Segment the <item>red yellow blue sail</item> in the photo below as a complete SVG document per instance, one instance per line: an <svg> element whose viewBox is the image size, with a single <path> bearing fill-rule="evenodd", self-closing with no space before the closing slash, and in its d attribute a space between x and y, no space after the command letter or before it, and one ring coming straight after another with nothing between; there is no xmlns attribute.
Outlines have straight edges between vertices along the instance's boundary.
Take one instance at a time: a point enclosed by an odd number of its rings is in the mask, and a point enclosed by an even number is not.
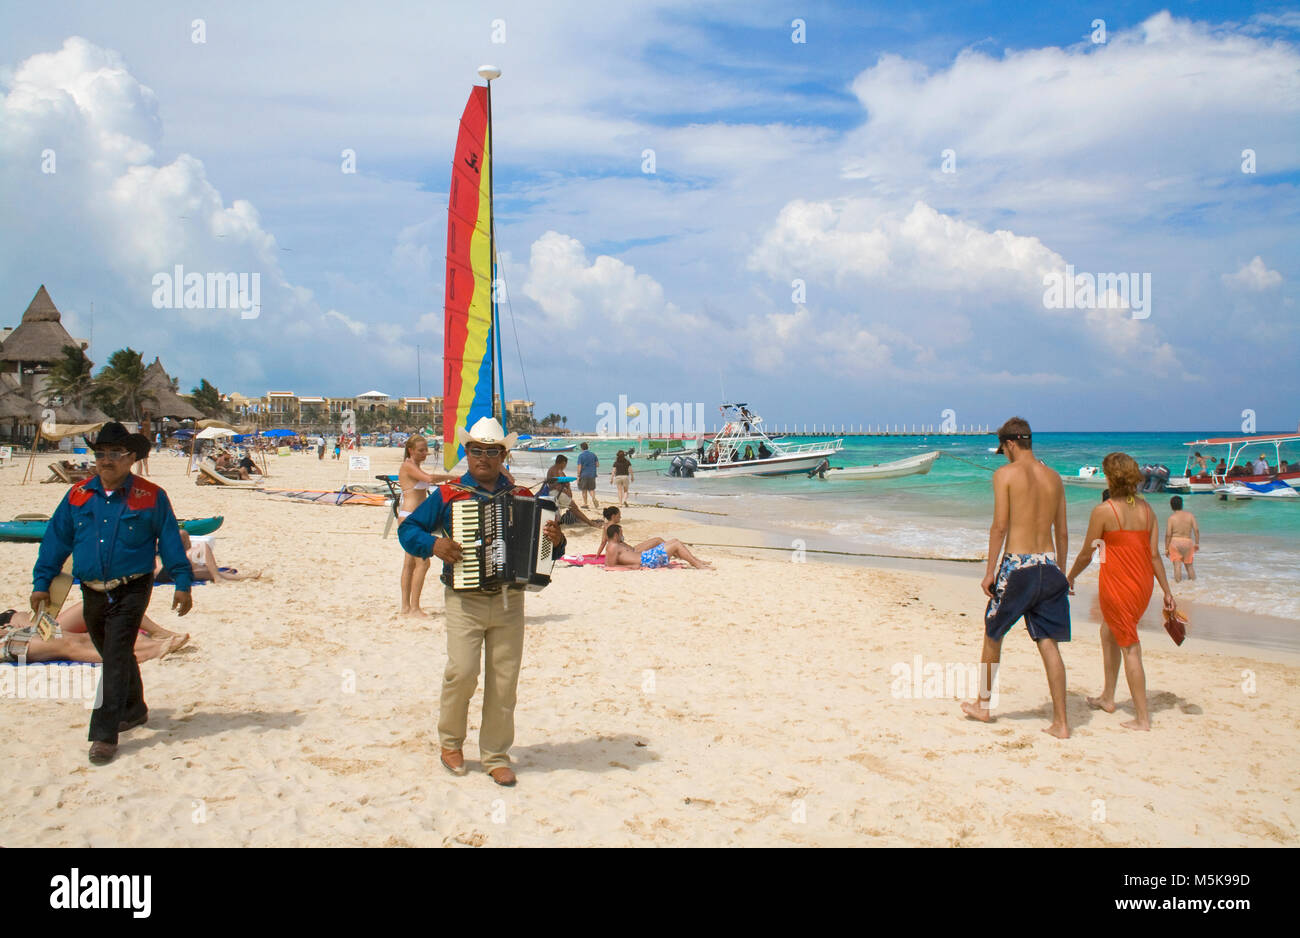
<svg viewBox="0 0 1300 938"><path fill-rule="evenodd" d="M456 442L456 428L472 426L478 419L492 415L493 323L492 285L493 269L491 229L490 134L487 87L474 87L463 113L454 156L449 194L444 313L444 395L443 420L445 468L449 470L465 455Z"/></svg>

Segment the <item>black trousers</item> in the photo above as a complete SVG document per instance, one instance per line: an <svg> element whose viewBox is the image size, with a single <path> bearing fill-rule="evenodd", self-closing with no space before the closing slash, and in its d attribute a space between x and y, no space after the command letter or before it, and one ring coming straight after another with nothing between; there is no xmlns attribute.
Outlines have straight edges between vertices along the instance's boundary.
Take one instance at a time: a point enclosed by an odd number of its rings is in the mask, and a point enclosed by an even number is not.
<svg viewBox="0 0 1300 938"><path fill-rule="evenodd" d="M152 575L146 575L106 593L82 587L84 614L90 639L103 659L100 690L102 700L92 713L88 739L117 744L119 723L147 716L139 667L134 654L136 637L149 603L153 584Z"/></svg>

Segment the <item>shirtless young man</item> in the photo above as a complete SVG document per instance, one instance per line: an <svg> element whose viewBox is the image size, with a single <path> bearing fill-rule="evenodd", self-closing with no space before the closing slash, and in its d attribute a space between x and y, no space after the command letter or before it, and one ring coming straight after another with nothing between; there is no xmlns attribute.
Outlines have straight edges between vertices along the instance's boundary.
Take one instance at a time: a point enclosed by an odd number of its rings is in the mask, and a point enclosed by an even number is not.
<svg viewBox="0 0 1300 938"><path fill-rule="evenodd" d="M1185 565L1188 580L1196 580L1193 564L1194 552L1200 548L1198 523L1193 513L1183 508L1183 499L1179 496L1172 496L1170 504L1173 512L1167 521L1165 535L1165 548L1174 570L1174 582L1182 582L1182 569Z"/></svg>
<svg viewBox="0 0 1300 938"><path fill-rule="evenodd" d="M1066 671L1057 645L1070 639L1068 584L1061 565L1069 550L1064 489L1058 474L1033 457L1030 426L1021 418L1011 418L1000 428L998 453L1007 455L1008 463L993 474L995 505L989 540L987 570L980 586L989 598L986 610L980 686L977 700L960 705L968 718L986 722L994 720L988 705L1000 660L1001 641L1023 615L1032 640L1036 642L1045 666L1053 708L1053 722L1043 731L1062 739L1070 737L1066 713Z"/></svg>
<svg viewBox="0 0 1300 938"><path fill-rule="evenodd" d="M605 558L605 566L610 569L634 569L667 567L671 559L681 559L697 569L712 569L712 565L699 560L679 539L654 538L637 545L635 549L624 542L621 525L611 523L606 532L608 543Z"/></svg>

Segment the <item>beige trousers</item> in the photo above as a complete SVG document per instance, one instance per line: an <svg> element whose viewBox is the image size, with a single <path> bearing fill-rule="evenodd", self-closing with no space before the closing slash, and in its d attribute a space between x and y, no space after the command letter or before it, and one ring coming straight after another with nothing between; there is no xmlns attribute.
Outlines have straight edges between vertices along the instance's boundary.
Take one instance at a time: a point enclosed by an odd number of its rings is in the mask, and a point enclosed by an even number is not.
<svg viewBox="0 0 1300 938"><path fill-rule="evenodd" d="M467 733L468 707L476 688L481 659L485 659L483 710L479 741L481 760L485 771L510 764L508 753L514 739L514 712L517 686L522 657L524 632L524 595L522 591L503 591L496 594L455 591L447 587L445 594L447 661L441 693L438 729L442 749L461 750Z"/></svg>

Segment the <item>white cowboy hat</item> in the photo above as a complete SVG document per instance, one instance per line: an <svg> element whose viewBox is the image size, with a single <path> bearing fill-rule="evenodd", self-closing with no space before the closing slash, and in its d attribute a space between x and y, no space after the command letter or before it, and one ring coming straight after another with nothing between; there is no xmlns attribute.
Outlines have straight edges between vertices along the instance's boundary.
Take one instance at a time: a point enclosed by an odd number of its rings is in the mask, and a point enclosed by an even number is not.
<svg viewBox="0 0 1300 938"><path fill-rule="evenodd" d="M487 445L503 446L507 451L511 450L519 438L517 433L506 434L502 426L496 419L489 417L482 417L468 431L463 428L457 428L456 436L458 445L466 445L472 442Z"/></svg>

